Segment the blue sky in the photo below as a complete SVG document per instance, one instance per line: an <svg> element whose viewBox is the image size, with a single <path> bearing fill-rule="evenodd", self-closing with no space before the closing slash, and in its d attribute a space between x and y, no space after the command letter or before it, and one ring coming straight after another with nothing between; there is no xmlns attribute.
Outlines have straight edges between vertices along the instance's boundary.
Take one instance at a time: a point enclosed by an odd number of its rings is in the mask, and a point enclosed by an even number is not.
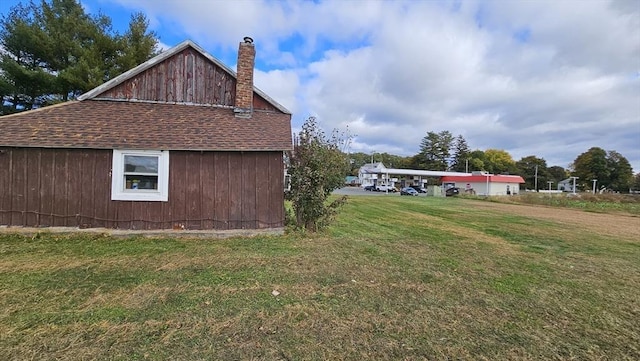
<svg viewBox="0 0 640 361"><path fill-rule="evenodd" d="M325 130L346 129L355 137L349 150L411 155L418 152L420 142L427 132L447 130L464 136L472 149L505 149L517 160L530 154L544 158L549 166L557 165L567 167L580 154L595 146L619 152L630 161L635 173L640 172L640 0L526 0L382 1L348 0L341 1L191 0L83 0L83 4L89 13L102 12L112 18L116 29L124 30L132 13L139 10L146 14L164 47L170 47L190 38L229 66L235 69L237 46L245 35L254 38L257 50L256 85L293 112L293 126L296 131L309 115L317 116ZM0 4L0 13L5 14L16 0L3 0Z"/></svg>

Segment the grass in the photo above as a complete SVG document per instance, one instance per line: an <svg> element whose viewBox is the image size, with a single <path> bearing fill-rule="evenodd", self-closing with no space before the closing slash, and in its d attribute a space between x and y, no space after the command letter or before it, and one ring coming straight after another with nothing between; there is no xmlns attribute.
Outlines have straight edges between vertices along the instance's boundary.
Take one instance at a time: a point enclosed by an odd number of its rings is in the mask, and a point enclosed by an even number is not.
<svg viewBox="0 0 640 361"><path fill-rule="evenodd" d="M578 209L592 212L603 213L625 213L640 216L640 195L636 194L602 194L580 193L575 194L567 193L554 194L540 193L522 193L518 195L509 197L494 197L488 198L492 201L506 203L514 203ZM476 199L483 199L480 197L472 197Z"/></svg>
<svg viewBox="0 0 640 361"><path fill-rule="evenodd" d="M331 228L319 236L294 235L223 240L121 239L91 235L64 236L44 233L32 238L16 235L0 235L0 355L9 360L67 360L90 359L129 360L203 360L369 360L467 359L471 360L590 359L634 360L640 358L640 301L640 240L584 229L569 229L562 219L546 221L478 208L479 201L414 197L363 197L352 197Z"/></svg>

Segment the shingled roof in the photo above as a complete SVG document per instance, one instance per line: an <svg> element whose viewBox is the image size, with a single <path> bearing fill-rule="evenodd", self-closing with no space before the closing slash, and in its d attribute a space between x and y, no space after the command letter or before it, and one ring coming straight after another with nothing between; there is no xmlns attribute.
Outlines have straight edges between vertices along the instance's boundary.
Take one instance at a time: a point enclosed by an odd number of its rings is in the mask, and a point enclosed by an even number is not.
<svg viewBox="0 0 640 361"><path fill-rule="evenodd" d="M228 104L229 98L236 95L229 90L229 82L235 82L236 73L190 41L186 41L83 95L78 100L15 114L0 117L0 146L22 147L120 149L198 150L209 151L273 151L288 150L292 147L291 137L290 112L254 86L258 106L249 119L235 117L233 107ZM225 95L224 83L218 83L222 96L218 97L217 88L212 88L213 81L206 84L206 94L189 95L193 98L221 99L219 104L201 104L185 99L181 101L155 101L151 99L130 98L127 93L122 97L123 92L145 83L152 76L163 76L166 81L169 76L153 68L183 54L196 59L185 67L198 63L210 71L218 71L216 82L221 76L227 87ZM200 75L196 71L184 77L189 81ZM154 87L148 94L156 96L157 91Z"/></svg>
<svg viewBox="0 0 640 361"><path fill-rule="evenodd" d="M287 150L291 148L291 134L289 117L273 112L255 111L251 119L235 118L233 109L192 105L148 103L138 102L85 100L68 102L31 111L0 117L0 146L69 148L122 149L199 150L239 151L256 151Z"/></svg>

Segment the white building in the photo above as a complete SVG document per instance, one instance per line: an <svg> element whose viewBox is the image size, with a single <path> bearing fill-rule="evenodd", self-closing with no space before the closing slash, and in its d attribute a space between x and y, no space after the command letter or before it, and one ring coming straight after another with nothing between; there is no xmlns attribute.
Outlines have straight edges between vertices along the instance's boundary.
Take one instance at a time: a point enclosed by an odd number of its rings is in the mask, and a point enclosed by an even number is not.
<svg viewBox="0 0 640 361"><path fill-rule="evenodd" d="M497 175L481 172L475 172L465 176L445 176L441 178L444 188L455 187L460 188L460 193L468 193L480 195L498 196L503 195L512 195L520 193L520 184L526 183L521 176L511 175Z"/></svg>
<svg viewBox="0 0 640 361"><path fill-rule="evenodd" d="M574 178L568 178L557 183L557 190L564 192L571 192L576 193L575 180Z"/></svg>
<svg viewBox="0 0 640 361"><path fill-rule="evenodd" d="M416 170L408 169L386 168L382 162L376 163L367 163L360 168L358 176L361 182L361 187L372 186L389 185L397 188L400 187L415 186L426 187L428 177L459 176L470 176L471 173L436 171Z"/></svg>

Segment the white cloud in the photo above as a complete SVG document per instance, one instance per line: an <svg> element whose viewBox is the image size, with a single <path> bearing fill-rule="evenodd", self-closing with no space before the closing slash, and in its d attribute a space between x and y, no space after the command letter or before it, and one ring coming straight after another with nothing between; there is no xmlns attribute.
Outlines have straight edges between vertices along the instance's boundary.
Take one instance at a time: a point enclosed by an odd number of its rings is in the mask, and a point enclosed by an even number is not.
<svg viewBox="0 0 640 361"><path fill-rule="evenodd" d="M457 1L453 2L415 1L227 1L117 0L126 8L144 11L152 20L152 26L163 33L191 38L218 57L233 58L239 40L247 34L255 38L259 57L269 68L256 70L256 83L265 92L294 112L294 129L309 115L317 115L325 129L348 127L357 137L352 146L354 150L387 152L405 155L414 155L425 132L447 130L465 137L472 148L495 148L508 150L515 158L531 155L546 158L548 165L566 166L593 145L620 152L631 162L635 172L640 172L640 8L636 0Z"/></svg>
<svg viewBox="0 0 640 361"><path fill-rule="evenodd" d="M299 103L296 97L300 90L300 84L298 76L295 71L290 71L276 70L265 72L258 70L256 70L254 74L254 84L267 95L281 104L294 114L299 111Z"/></svg>

